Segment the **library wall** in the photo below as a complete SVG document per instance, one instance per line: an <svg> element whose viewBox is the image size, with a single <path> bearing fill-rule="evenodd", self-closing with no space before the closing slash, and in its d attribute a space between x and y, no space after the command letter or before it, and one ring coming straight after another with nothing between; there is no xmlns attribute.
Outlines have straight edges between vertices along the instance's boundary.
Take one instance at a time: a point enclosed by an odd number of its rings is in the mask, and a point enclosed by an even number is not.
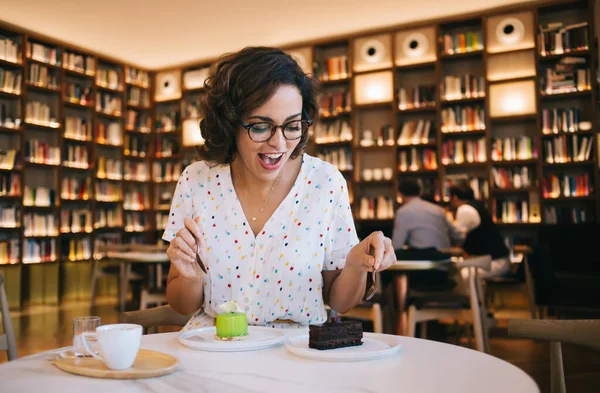
<svg viewBox="0 0 600 393"><path fill-rule="evenodd" d="M0 176L0 263L8 276L7 285L11 307L19 307L23 299L33 303L58 303L61 298L83 299L89 296L88 282L91 262L98 245L124 241L145 242L154 240L154 227L147 189L151 187L150 168L153 151L144 143L153 130L153 110L150 97L150 72L68 47L47 38L28 33L1 29L0 34ZM100 293L114 293L114 283L102 282Z"/></svg>
<svg viewBox="0 0 600 393"><path fill-rule="evenodd" d="M541 227L597 224L600 212L598 193L598 129L599 125L597 23L593 16L599 0L566 0L534 3L385 29L283 48L322 83L321 119L313 128L309 153L333 163L348 180L353 213L360 234L380 229L390 236L395 212L402 202L397 192L398 182L405 177L418 178L427 199L446 205L450 184L467 178L479 199L484 200L510 244L532 242ZM200 104L210 61L166 70L145 70L28 32L0 26L0 267L10 277L9 292L12 307L19 307L24 299L34 303L57 302L61 299L84 299L90 295L85 283L98 246L119 242L158 242L167 222L172 193L182 169L196 158L195 147L203 142L199 132ZM114 281L101 284L103 293L114 293Z"/></svg>
<svg viewBox="0 0 600 393"><path fill-rule="evenodd" d="M314 128L316 155L337 165L351 183L355 221L363 235L377 228L391 234L394 211L402 202L396 191L399 179L412 176L421 183L425 198L443 204L447 203L449 186L462 178L469 181L479 199L484 200L510 244L532 242L541 226L595 224L598 218L597 175L598 68L591 5L588 1L566 1L524 6L420 26L414 26L358 36L313 47L315 76L321 80L325 94L321 123Z"/></svg>

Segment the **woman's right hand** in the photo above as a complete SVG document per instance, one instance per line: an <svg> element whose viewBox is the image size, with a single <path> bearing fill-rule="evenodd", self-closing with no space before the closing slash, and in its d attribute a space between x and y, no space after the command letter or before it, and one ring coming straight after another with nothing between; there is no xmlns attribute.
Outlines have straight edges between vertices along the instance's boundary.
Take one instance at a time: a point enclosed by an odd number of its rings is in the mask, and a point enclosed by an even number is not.
<svg viewBox="0 0 600 393"><path fill-rule="evenodd" d="M172 263L175 267L181 276L188 279L192 279L200 277L205 273L196 260L196 256L200 247L202 246L201 242L202 236L199 221L199 216L195 219L187 218L184 221L185 228L177 232L175 239L172 240L167 250L167 255Z"/></svg>

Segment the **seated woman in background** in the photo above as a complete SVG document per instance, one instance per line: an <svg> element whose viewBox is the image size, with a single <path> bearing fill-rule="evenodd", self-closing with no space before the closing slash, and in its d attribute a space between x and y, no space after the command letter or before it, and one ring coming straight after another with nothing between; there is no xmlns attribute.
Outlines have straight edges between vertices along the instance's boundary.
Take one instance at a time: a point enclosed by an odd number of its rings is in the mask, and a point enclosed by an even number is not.
<svg viewBox="0 0 600 393"><path fill-rule="evenodd" d="M481 271L480 275L484 278L504 275L510 272L511 268L511 263L509 254L509 250L505 243L500 230L482 201L476 200L474 192L467 182L461 182L450 187L450 203L452 207L456 209L456 226L462 232L465 239L462 246L465 252L469 255L490 255L492 259L491 268L490 272Z"/></svg>
<svg viewBox="0 0 600 393"><path fill-rule="evenodd" d="M200 109L205 116L200 125L205 144L198 149L201 160L185 168L174 192L168 225L162 238L170 243L167 253L171 262L167 286L167 298L172 308L183 314L196 312L186 328L212 325L222 303L233 301L247 314L249 324L270 326L279 321L294 322L300 325L319 324L328 320L325 305L342 314L361 301L365 293L368 271L383 270L396 261L391 241L380 232L374 232L360 242L356 233L345 179L335 167L303 152L309 136L308 129L318 117L316 82L304 73L294 59L277 48L251 47L222 57L213 66L205 84L206 94ZM200 257L202 268L196 260L196 252Z"/></svg>

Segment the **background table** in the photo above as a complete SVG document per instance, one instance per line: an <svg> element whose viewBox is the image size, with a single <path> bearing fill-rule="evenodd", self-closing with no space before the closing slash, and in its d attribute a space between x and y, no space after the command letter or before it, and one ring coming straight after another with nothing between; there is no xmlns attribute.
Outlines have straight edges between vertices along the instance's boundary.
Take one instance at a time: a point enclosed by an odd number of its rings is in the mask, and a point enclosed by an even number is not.
<svg viewBox="0 0 600 393"><path fill-rule="evenodd" d="M398 306L396 317L396 324L395 329L397 335L406 335L407 315L407 308L408 278L407 273L414 271L424 271L447 267L451 264L451 259L447 259L436 261L424 260L416 260L412 261L408 260L400 260L383 272L392 272L396 273L393 278L394 293L395 293Z"/></svg>
<svg viewBox="0 0 600 393"><path fill-rule="evenodd" d="M4 364L0 368L1 391L5 393L22 392L83 392L87 393L102 392L132 393L137 392L158 392L163 393L196 391L200 392L233 393L261 392L292 393L318 392L339 393L375 392L448 393L539 393L539 389L533 380L520 369L500 359L472 350L448 344L406 337L398 337L402 346L400 353L383 359L361 362L328 362L303 359L288 352L284 346L258 351L223 353L198 351L183 346L177 340L178 332L143 336L142 348L168 353L180 359L179 369L173 374L157 378L140 380L105 380L72 375L57 369L51 362L54 355L50 351Z"/></svg>
<svg viewBox="0 0 600 393"><path fill-rule="evenodd" d="M117 262L120 264L119 279L119 308L121 312L125 312L125 307L129 278L132 277L132 271L131 264L138 263L148 264L157 268L156 279L154 280L152 276L148 277L147 284L151 285L155 280L159 287L162 282L162 270L159 265L170 261L163 246L157 246L153 247L147 247L143 250L119 251L107 251L102 259L95 259L92 269L92 274L90 290L91 294L90 299L90 307L93 309L97 282L97 279L102 275L100 272L100 263L113 262Z"/></svg>

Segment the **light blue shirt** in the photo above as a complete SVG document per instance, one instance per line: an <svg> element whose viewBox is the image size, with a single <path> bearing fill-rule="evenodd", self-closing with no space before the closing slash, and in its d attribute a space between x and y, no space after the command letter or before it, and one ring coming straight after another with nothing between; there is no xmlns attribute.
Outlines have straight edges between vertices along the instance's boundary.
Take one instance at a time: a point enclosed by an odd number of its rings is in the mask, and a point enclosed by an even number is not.
<svg viewBox="0 0 600 393"><path fill-rule="evenodd" d="M406 245L410 248L432 248L441 249L451 247L453 243L457 243L463 240L463 235L453 224L448 218L443 208L432 203L425 201L420 198L414 198L404 204L397 210L395 218L392 240L394 249L399 249Z"/></svg>

